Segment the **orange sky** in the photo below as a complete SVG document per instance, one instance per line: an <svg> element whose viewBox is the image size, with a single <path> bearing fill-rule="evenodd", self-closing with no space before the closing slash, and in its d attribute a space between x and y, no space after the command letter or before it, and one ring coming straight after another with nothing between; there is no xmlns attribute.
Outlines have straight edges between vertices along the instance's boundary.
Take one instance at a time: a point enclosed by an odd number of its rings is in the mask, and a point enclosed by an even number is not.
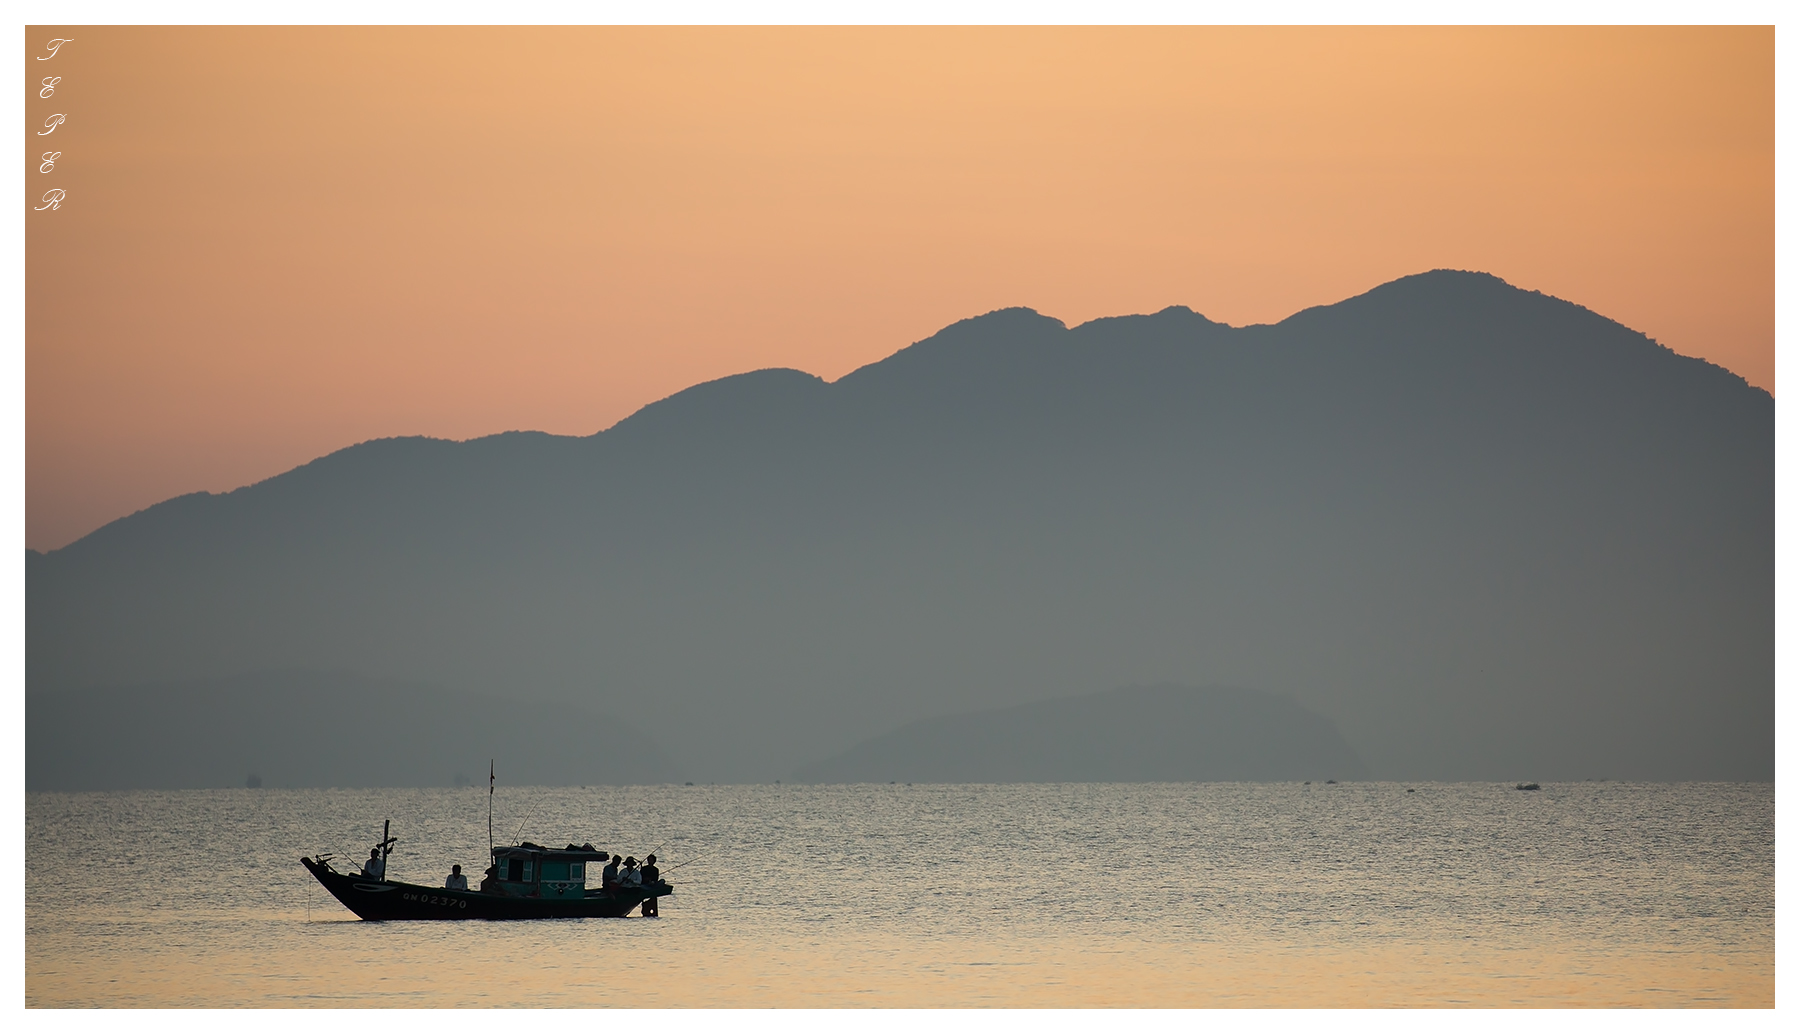
<svg viewBox="0 0 1800 1034"><path fill-rule="evenodd" d="M27 173L31 205L50 186L69 192L61 210L27 213L27 545L57 548L108 521L177 493L230 490L369 437L414 434L461 438L520 428L586 435L687 384L753 368L788 365L833 378L966 316L1021 303L1069 322L1183 304L1230 323L1268 322L1427 268L1479 269L1577 302L1774 389L1774 30L1766 28L1338 29L386 29L27 29L27 154L63 150L54 173ZM50 63L31 60L56 35L74 39ZM32 134L57 112L69 117L48 141ZM64 79L48 101L34 91L48 73Z"/></svg>

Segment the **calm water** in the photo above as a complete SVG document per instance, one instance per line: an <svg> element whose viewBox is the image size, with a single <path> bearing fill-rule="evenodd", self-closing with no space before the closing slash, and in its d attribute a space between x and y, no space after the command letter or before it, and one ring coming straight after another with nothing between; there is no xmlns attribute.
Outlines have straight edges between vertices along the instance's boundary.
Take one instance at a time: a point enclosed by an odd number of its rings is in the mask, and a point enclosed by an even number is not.
<svg viewBox="0 0 1800 1034"><path fill-rule="evenodd" d="M439 886L453 861L478 873L487 840L484 790L260 790L27 795L26 997L30 1006L692 1006L1773 1005L1774 989L1774 794L1772 785L1549 784L1534 794L1496 785L1363 783L938 786L757 786L499 790L495 834L557 844L581 841L639 856L655 848L676 891L656 919L374 924L357 921L311 880L296 859L322 850L363 858L387 817L399 839L392 876Z"/></svg>

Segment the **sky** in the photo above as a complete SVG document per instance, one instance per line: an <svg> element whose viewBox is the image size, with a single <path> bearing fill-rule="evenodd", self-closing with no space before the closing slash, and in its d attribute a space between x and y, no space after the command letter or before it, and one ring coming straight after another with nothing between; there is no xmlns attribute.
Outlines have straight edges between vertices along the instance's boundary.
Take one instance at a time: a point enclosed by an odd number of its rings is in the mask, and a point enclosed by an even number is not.
<svg viewBox="0 0 1800 1034"><path fill-rule="evenodd" d="M27 156L59 152L49 172L28 172L27 195L63 189L62 205L26 218L26 545L56 549L119 517L180 493L232 490L368 438L417 434L460 439L520 428L588 435L694 382L779 365L835 378L971 315L1022 304L1071 323L1182 304L1229 324L1267 323L1429 268L1477 269L1573 301L1774 391L1774 33L1772 28L81 28L27 28L27 78L59 77L51 96L26 95Z"/></svg>

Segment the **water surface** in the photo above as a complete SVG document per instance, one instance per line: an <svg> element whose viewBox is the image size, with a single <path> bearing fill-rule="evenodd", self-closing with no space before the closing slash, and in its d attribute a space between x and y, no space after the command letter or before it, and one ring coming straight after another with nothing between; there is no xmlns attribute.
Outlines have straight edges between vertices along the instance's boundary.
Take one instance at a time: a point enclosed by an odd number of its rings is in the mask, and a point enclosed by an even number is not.
<svg viewBox="0 0 1800 1034"><path fill-rule="evenodd" d="M440 886L452 862L478 874L487 842L485 789L247 790L27 795L26 999L30 1006L1606 1006L1772 1006L1774 994L1774 797L1771 784L1548 784L1535 793L1498 785L1356 783L501 788L494 801L497 838L586 843L640 856L655 849L676 892L656 919L422 923L361 923L328 896L297 863L301 853L365 857L385 817L400 839L390 872L397 879Z"/></svg>

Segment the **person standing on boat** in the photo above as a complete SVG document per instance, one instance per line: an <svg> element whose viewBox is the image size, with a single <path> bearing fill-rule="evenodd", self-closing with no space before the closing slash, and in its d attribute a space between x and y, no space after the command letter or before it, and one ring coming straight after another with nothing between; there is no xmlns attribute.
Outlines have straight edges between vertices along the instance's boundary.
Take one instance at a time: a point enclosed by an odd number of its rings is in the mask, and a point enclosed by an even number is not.
<svg viewBox="0 0 1800 1034"><path fill-rule="evenodd" d="M385 860L381 855L379 848L372 848L369 860L364 863L362 871L365 878L380 880L385 879Z"/></svg>
<svg viewBox="0 0 1800 1034"><path fill-rule="evenodd" d="M490 865L485 871L483 879L479 885L479 890L484 893L496 893L501 892L498 877L498 865Z"/></svg>
<svg viewBox="0 0 1800 1034"><path fill-rule="evenodd" d="M611 889L619 884L619 869L622 858L614 854L603 870L602 877L602 889Z"/></svg>
<svg viewBox="0 0 1800 1034"><path fill-rule="evenodd" d="M446 889L468 891L467 877L462 873L460 864L455 864L451 874L447 877L444 885Z"/></svg>
<svg viewBox="0 0 1800 1034"><path fill-rule="evenodd" d="M641 881L644 886L654 887L660 879L660 871L655 864L657 858L652 854L646 857L645 862L640 871ZM640 913L643 917L658 917L657 898L653 895L643 901Z"/></svg>

